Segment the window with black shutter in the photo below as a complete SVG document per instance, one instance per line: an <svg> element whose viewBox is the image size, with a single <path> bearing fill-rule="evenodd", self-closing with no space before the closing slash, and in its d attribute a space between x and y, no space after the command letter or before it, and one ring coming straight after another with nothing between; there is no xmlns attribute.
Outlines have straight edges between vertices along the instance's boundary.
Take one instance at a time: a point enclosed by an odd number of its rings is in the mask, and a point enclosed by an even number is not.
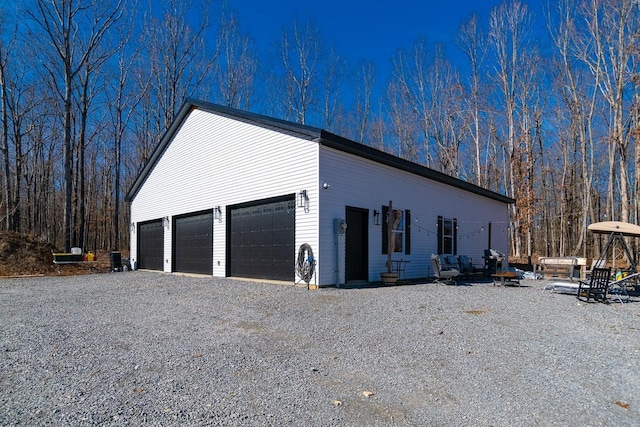
<svg viewBox="0 0 640 427"><path fill-rule="evenodd" d="M444 218L444 217L438 215L437 223L438 231L437 246L438 254L457 255L457 219Z"/></svg>

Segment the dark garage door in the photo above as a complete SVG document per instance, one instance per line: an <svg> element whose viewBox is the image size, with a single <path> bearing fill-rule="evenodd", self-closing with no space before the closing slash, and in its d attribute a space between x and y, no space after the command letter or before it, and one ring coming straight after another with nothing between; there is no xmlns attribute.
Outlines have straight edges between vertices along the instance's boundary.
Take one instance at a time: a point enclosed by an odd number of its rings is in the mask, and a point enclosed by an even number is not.
<svg viewBox="0 0 640 427"><path fill-rule="evenodd" d="M212 275L213 271L213 211L208 211L175 218L173 230L173 270L177 272L204 274Z"/></svg>
<svg viewBox="0 0 640 427"><path fill-rule="evenodd" d="M295 279L294 259L295 255L295 202L293 198L288 198L246 206L231 208L229 252L229 270L231 276L289 281Z"/></svg>
<svg viewBox="0 0 640 427"><path fill-rule="evenodd" d="M161 219L138 224L137 268L141 269L158 270L163 271L164 241L164 231Z"/></svg>

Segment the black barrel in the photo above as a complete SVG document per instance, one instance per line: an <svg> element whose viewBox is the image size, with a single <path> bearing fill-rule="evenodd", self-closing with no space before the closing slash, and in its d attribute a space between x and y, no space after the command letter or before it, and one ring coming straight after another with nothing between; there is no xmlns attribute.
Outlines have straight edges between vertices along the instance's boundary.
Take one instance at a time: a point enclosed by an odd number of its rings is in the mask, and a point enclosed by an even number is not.
<svg viewBox="0 0 640 427"><path fill-rule="evenodd" d="M110 252L110 257L111 271L122 271L122 256L120 252Z"/></svg>

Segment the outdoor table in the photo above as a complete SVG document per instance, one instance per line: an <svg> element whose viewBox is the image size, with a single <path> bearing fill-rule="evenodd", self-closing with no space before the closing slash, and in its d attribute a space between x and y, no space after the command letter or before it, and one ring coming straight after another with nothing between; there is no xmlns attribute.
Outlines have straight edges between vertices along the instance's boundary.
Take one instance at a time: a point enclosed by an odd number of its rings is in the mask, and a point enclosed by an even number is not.
<svg viewBox="0 0 640 427"><path fill-rule="evenodd" d="M513 284L514 283L520 286L520 282L518 274L516 272L508 271L503 271L490 275L494 280L494 287L496 284L497 279L499 279L500 284L503 286L509 283Z"/></svg>
<svg viewBox="0 0 640 427"><path fill-rule="evenodd" d="M398 279L400 279L400 275L401 273L405 275L405 279L406 278L406 274L404 274L406 269L406 265L411 262L407 260L399 259L401 260L392 260L393 268L396 273L397 273Z"/></svg>

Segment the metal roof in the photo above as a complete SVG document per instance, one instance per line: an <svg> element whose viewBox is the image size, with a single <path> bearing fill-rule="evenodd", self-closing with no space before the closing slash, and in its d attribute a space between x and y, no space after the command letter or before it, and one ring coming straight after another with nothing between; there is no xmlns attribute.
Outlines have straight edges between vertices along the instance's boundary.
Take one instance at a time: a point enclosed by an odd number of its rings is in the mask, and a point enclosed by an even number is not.
<svg viewBox="0 0 640 427"><path fill-rule="evenodd" d="M505 203L515 203L514 199L442 173L432 169L365 145L339 136L315 127L304 125L202 101L193 99L187 99L180 109L171 125L163 136L124 198L130 202L135 196L188 116L194 109L198 109L256 125L270 128L281 132L293 134L301 138L317 142L321 145L360 157L461 189L492 199Z"/></svg>

